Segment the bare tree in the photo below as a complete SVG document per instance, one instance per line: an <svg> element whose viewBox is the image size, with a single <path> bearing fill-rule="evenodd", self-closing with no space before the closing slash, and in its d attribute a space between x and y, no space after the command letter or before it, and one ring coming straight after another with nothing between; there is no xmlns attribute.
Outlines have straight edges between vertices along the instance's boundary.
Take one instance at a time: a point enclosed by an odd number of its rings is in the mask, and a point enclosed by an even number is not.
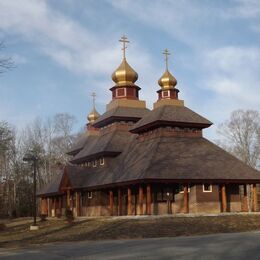
<svg viewBox="0 0 260 260"><path fill-rule="evenodd" d="M241 160L245 163L254 168L260 168L260 115L258 111L252 110L237 110L232 113L230 119L221 124L218 128L218 133L224 138L221 142L222 146Z"/></svg>
<svg viewBox="0 0 260 260"><path fill-rule="evenodd" d="M6 72L6 71L11 69L15 67L14 63L12 59L13 58L1 56L0 59L0 74ZM1 52L4 48L5 47L3 41L1 41L0 44L0 50Z"/></svg>

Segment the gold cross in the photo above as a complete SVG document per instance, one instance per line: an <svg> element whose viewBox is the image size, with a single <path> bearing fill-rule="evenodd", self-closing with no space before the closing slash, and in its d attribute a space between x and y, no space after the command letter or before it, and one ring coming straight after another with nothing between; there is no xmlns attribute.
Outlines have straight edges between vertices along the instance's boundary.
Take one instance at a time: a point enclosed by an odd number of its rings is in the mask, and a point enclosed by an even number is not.
<svg viewBox="0 0 260 260"><path fill-rule="evenodd" d="M123 49L123 57L125 60L125 53L126 47L127 49L126 43L130 43L129 42L126 36L124 34L119 41L120 42L124 43L123 44L122 51Z"/></svg>
<svg viewBox="0 0 260 260"><path fill-rule="evenodd" d="M91 95L93 99L93 107L95 110L95 103L96 93L94 92L93 91Z"/></svg>
<svg viewBox="0 0 260 260"><path fill-rule="evenodd" d="M166 70L168 70L168 57L170 54L170 53L166 48L163 53L165 56Z"/></svg>

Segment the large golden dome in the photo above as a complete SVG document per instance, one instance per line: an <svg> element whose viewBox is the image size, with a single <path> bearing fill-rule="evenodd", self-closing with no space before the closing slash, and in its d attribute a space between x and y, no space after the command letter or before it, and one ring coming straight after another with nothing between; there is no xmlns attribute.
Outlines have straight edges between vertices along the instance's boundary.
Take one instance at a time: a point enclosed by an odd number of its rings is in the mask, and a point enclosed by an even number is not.
<svg viewBox="0 0 260 260"><path fill-rule="evenodd" d="M112 80L117 84L115 85L119 87L122 86L135 86L135 84L133 84L137 81L138 77L138 74L134 70L128 63L126 60L126 58L123 58L123 60L120 65L115 71L112 75Z"/></svg>
<svg viewBox="0 0 260 260"><path fill-rule="evenodd" d="M100 117L100 115L96 110L94 107L93 109L89 114L87 117L88 121L90 122L88 123L92 123Z"/></svg>
<svg viewBox="0 0 260 260"><path fill-rule="evenodd" d="M167 70L169 69L166 69L166 70L159 80L158 79L158 84L160 85L163 90L172 89L177 85L177 81L175 77Z"/></svg>

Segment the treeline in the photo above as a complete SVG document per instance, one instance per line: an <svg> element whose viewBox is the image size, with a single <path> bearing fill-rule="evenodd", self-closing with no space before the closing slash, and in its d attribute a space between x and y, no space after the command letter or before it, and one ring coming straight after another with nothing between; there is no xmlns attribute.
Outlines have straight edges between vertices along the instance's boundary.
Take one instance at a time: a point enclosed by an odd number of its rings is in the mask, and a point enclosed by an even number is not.
<svg viewBox="0 0 260 260"><path fill-rule="evenodd" d="M70 147L75 137L72 132L76 121L74 116L64 113L62 114L57 114L51 118L45 120L38 118L19 131L7 122L0 120L0 215L5 216L27 216L32 214L33 182L33 173L32 164L23 162L23 157L28 151L32 151L38 158L37 181L37 188L39 189L47 183L49 183L51 179L68 160L66 153Z"/></svg>

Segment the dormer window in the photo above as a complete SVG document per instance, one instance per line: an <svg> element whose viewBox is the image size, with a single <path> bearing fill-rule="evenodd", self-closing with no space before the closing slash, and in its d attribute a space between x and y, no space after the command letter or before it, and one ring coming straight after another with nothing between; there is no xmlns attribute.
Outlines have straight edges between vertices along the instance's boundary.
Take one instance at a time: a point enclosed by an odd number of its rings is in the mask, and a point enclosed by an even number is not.
<svg viewBox="0 0 260 260"><path fill-rule="evenodd" d="M105 163L104 157L100 158L100 165L104 165Z"/></svg>

